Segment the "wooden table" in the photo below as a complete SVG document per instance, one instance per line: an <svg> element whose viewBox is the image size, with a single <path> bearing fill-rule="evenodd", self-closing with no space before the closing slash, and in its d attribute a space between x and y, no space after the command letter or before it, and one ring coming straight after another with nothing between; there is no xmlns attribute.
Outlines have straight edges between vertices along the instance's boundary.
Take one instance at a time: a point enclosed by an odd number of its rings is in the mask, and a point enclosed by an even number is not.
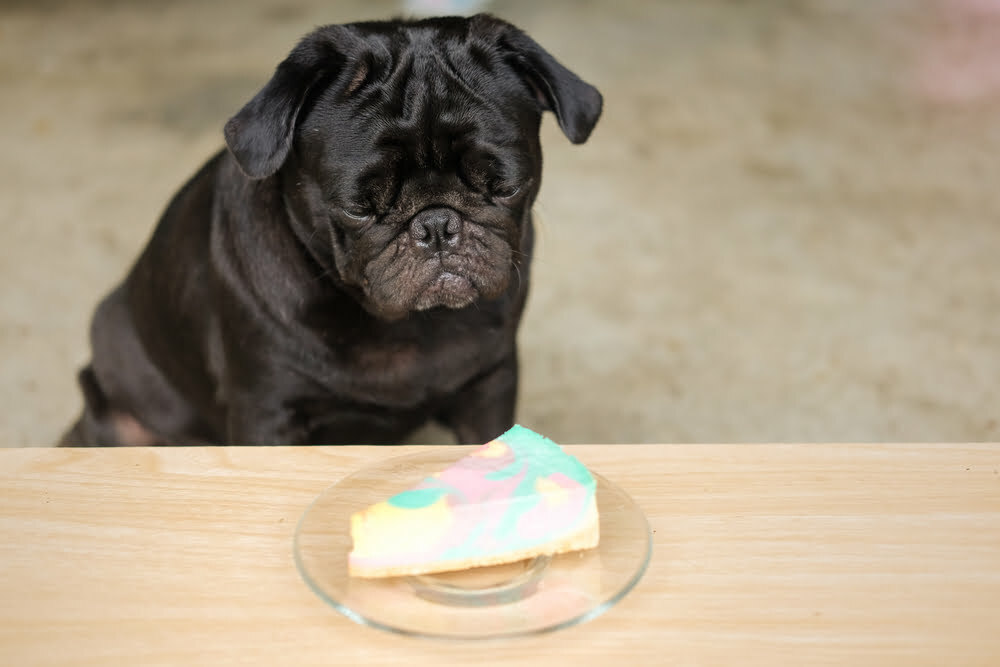
<svg viewBox="0 0 1000 667"><path fill-rule="evenodd" d="M482 643L408 638L357 625L325 605L301 580L292 560L293 533L298 518L316 496L344 475L375 460L413 452L417 447L267 448L2 449L0 459L0 665L309 665L576 664L861 665L1000 665L1000 444L796 445L622 445L566 447L593 469L627 490L647 514L654 534L653 561L638 587L605 615L573 628L531 638Z"/></svg>

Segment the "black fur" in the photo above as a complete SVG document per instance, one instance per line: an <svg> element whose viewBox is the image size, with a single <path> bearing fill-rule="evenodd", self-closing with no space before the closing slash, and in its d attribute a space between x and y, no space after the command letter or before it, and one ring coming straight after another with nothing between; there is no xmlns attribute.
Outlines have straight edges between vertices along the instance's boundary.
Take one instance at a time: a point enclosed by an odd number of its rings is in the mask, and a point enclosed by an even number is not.
<svg viewBox="0 0 1000 667"><path fill-rule="evenodd" d="M129 275L98 307L92 323L92 362L79 374L85 402L83 415L63 439L63 445L396 443L431 418L451 428L460 442L485 442L513 423L517 388L516 334L527 292L533 239L531 208L540 187L542 158L538 135L542 111L552 110L568 139L584 142L600 116L602 97L517 28L487 15L470 17L325 26L306 36L278 67L271 81L224 126L228 148L211 159L175 196Z"/></svg>

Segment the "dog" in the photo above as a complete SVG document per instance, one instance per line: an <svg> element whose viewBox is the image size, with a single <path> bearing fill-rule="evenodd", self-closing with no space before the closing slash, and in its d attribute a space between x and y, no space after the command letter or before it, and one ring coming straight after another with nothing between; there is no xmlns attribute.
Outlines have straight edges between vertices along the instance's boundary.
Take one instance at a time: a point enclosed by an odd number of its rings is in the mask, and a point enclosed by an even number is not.
<svg viewBox="0 0 1000 667"><path fill-rule="evenodd" d="M84 412L60 441L63 446L395 444L430 420L444 425L460 443L485 443L513 425L518 387L517 332L528 292L533 241L532 208L541 184L542 160L539 132L543 112L552 111L566 137L577 145L587 140L602 113L603 97L517 27L488 14L322 26L305 36L276 68L272 78L224 127L226 145L176 193L125 280L98 304L90 328L91 359L78 375Z"/></svg>

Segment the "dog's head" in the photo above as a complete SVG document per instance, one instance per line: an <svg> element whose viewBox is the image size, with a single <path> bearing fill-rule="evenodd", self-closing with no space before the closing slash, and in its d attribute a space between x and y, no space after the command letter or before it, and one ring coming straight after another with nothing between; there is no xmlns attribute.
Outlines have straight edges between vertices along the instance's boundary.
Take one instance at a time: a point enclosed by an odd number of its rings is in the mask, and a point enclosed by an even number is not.
<svg viewBox="0 0 1000 667"><path fill-rule="evenodd" d="M226 144L246 175L253 179L279 178L298 235L335 279L352 289L367 310L388 320L435 307L460 308L503 295L522 261L531 209L541 178L540 119L543 111L553 111L565 135L575 144L586 141L601 113L602 97L519 29L489 15L475 17L367 23L322 27L303 38L265 86L225 127Z"/></svg>

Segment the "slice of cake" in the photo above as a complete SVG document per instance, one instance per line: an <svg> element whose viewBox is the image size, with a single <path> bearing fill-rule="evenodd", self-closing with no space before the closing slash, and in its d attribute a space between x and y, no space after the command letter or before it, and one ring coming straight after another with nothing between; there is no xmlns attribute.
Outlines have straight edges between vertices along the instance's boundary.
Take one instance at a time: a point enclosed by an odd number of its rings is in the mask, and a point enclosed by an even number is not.
<svg viewBox="0 0 1000 667"><path fill-rule="evenodd" d="M564 452L555 442L517 424L495 440L481 446L446 469L427 478L414 487L350 516L353 545L348 561L351 576L376 577L424 574L512 562L544 554L554 554L595 547L599 538L594 478L580 461Z"/></svg>

